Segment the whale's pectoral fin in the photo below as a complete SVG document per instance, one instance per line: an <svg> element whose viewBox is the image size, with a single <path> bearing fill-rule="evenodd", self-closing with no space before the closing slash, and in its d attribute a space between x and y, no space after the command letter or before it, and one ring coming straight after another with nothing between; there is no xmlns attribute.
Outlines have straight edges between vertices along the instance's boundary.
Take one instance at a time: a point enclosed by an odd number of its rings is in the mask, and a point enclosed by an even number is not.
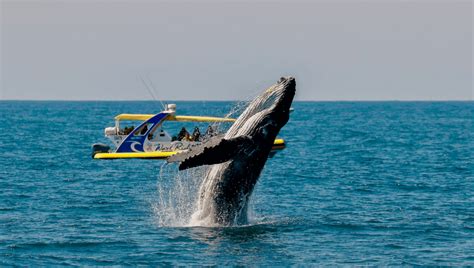
<svg viewBox="0 0 474 268"><path fill-rule="evenodd" d="M179 170L182 170L203 165L209 165L222 163L228 161L244 148L252 145L253 141L250 136L240 136L232 139L224 139L220 138L212 140L198 147L193 147L190 151L183 153L179 153L168 158L167 162L181 162L179 166Z"/></svg>

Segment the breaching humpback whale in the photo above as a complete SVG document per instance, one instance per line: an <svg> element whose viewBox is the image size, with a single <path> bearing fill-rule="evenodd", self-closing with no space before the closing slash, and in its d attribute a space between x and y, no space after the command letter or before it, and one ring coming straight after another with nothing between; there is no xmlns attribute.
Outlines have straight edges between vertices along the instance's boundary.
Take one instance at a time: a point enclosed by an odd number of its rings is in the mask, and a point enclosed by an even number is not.
<svg viewBox="0 0 474 268"><path fill-rule="evenodd" d="M247 220L247 203L270 153L274 141L280 130L289 120L289 112L295 93L295 79L291 77L282 77L279 81L254 99L223 136L214 138L200 146L194 148L187 152L178 154L169 158L167 162L180 162L179 169L181 170L203 165L212 165L207 171L200 188L197 211L194 213L192 221L204 223L208 225L222 225L227 226L237 224L245 224Z"/></svg>

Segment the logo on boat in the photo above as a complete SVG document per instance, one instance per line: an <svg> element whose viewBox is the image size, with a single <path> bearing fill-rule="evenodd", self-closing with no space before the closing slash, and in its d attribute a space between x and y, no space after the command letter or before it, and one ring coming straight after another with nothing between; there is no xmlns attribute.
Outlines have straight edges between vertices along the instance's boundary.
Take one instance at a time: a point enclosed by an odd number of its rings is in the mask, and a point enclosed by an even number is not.
<svg viewBox="0 0 474 268"><path fill-rule="evenodd" d="M132 142L130 145L131 150L135 152L140 152L142 151L137 149L134 147L138 145L141 146L141 143L139 142Z"/></svg>
<svg viewBox="0 0 474 268"><path fill-rule="evenodd" d="M172 151L187 150L192 148L201 144L201 142L186 142L176 141L171 143L163 144L157 144L156 148L154 150L154 146L150 143L146 143L144 147L140 142L136 141L130 143L130 148L132 152L156 151ZM146 150L145 148L146 145Z"/></svg>
<svg viewBox="0 0 474 268"><path fill-rule="evenodd" d="M178 142L174 142L168 145L166 144L160 144L157 148L156 150L159 151L169 151L186 150L199 145L202 143L198 142L190 143L188 142L184 143L180 141Z"/></svg>

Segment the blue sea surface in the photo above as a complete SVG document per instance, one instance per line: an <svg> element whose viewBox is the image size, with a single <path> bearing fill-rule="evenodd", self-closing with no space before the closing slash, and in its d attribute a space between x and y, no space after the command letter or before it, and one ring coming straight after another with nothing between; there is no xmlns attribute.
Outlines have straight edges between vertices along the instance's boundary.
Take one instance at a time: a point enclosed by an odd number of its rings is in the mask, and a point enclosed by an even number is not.
<svg viewBox="0 0 474 268"><path fill-rule="evenodd" d="M198 188L201 172L178 172L176 167L157 160L91 160L91 144L107 141L103 134L103 128L113 125L113 117L120 113L155 113L161 109L156 102L50 102L0 101L0 266L115 265L254 265L262 266L317 265L474 265L474 142L473 138L474 102L296 102L290 120L278 135L287 141L287 148L269 159L252 196L251 219L249 225L233 227L189 227L187 223ZM235 106L233 102L177 102L178 114L223 116Z"/></svg>

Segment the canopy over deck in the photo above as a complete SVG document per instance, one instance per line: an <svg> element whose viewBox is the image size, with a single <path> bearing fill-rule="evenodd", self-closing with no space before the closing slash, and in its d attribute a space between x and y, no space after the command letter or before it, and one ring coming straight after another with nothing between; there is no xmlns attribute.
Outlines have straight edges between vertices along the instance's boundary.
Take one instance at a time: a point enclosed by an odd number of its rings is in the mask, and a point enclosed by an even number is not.
<svg viewBox="0 0 474 268"><path fill-rule="evenodd" d="M180 116L171 114L170 116L169 116L164 120L169 121L192 122L233 122L237 119L229 118L214 117L204 116ZM120 114L115 117L115 120L124 120L141 121L145 121L149 119L154 116L156 115L154 114Z"/></svg>

